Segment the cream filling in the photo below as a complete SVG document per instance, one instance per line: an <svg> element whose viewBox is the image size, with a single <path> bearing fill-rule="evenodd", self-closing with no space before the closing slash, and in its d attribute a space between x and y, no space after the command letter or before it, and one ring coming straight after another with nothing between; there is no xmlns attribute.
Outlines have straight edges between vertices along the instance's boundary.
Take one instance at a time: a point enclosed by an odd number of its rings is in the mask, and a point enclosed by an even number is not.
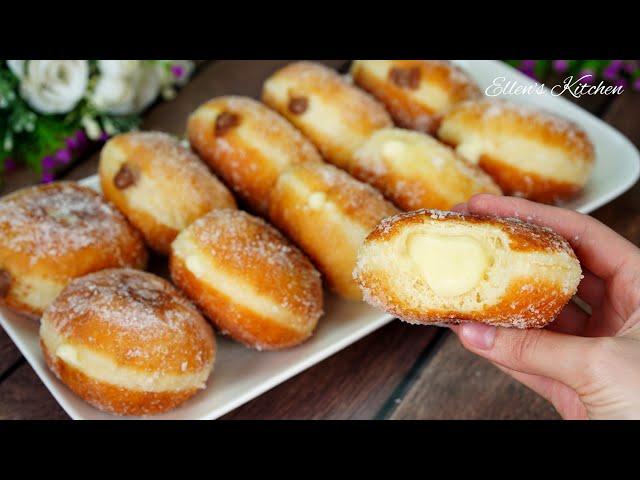
<svg viewBox="0 0 640 480"><path fill-rule="evenodd" d="M448 235L415 233L407 237L407 245L406 254L434 293L441 297L450 297L464 294L476 288L483 278L490 265L490 257L479 241L467 236L452 236Z"/></svg>
<svg viewBox="0 0 640 480"><path fill-rule="evenodd" d="M50 353L61 361L95 380L119 387L137 391L152 392L180 391L205 388L207 379L211 372L213 366L213 362L206 368L194 373L170 374L157 372L151 373L116 363L112 358L104 354L96 352L84 346L72 343L67 339L60 336L43 317L40 332L40 337Z"/></svg>
<svg viewBox="0 0 640 480"><path fill-rule="evenodd" d="M254 312L260 316L264 316L277 323L290 327L304 329L301 319L278 303L274 302L270 297L260 293L248 283L237 279L234 275L227 273L223 270L202 250L198 246L195 239L187 232L183 232L174 242L172 246L173 254L182 260L185 266L195 277L204 282L211 288L230 298L235 303Z"/></svg>

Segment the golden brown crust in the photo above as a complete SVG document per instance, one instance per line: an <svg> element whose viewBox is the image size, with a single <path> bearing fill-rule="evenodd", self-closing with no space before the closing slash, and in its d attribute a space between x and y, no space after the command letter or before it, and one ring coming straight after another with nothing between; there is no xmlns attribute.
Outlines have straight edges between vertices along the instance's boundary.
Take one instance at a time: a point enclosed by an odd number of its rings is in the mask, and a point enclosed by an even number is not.
<svg viewBox="0 0 640 480"><path fill-rule="evenodd" d="M482 310L463 312L456 310L441 310L432 308L427 312L412 308L406 305L404 301L394 294L394 289L388 282L388 278L369 272L360 272L358 279L361 285L366 285L369 295L376 296L375 300L365 295L368 302L381 307L388 313L392 314L410 323L437 324L458 323L472 321L498 326L514 326L520 328L541 328L550 323L573 296L572 292L566 293L556 284L539 279L525 278L512 281L498 303ZM535 312L530 306L537 305Z"/></svg>
<svg viewBox="0 0 640 480"><path fill-rule="evenodd" d="M522 105L500 100L481 99L463 102L453 107L445 116L445 121L457 122L481 129L485 134L498 131L502 134L510 134L536 140L550 146L554 146L566 150L570 157L592 163L594 159L594 148L585 131L575 123L546 111Z"/></svg>
<svg viewBox="0 0 640 480"><path fill-rule="evenodd" d="M178 391L152 392L126 389L91 378L77 369L67 364L51 354L42 340L40 343L46 362L49 367L61 381L75 393L94 407L109 413L126 416L140 416L157 414L169 411L182 403L197 393L199 389L194 389Z"/></svg>
<svg viewBox="0 0 640 480"><path fill-rule="evenodd" d="M433 220L444 222L462 222L472 224L492 226L498 228L508 235L510 239L510 248L514 251L527 251L544 250L563 251L570 255L575 257L573 250L566 240L548 228L524 222L516 218L507 218L491 216L477 215L427 209L422 209L400 214L383 219L368 236L366 241L387 241L409 225L421 224Z"/></svg>
<svg viewBox="0 0 640 480"><path fill-rule="evenodd" d="M269 349L279 349L294 346L308 338L312 330L302 332L298 329L273 320L250 309L244 307L233 299L198 279L185 265L183 260L174 254L170 258L170 269L172 279L201 309L222 334L227 335L251 348ZM321 305L321 292L316 297L315 301Z"/></svg>
<svg viewBox="0 0 640 480"><path fill-rule="evenodd" d="M513 104L505 101L485 99L460 103L452 108L443 118L438 134L442 141L457 148L462 154L466 150L481 167L493 177L506 194L521 196L537 201L553 203L569 198L579 192L587 181L593 168L595 156L594 148L585 131L572 122L545 111L522 105Z"/></svg>
<svg viewBox="0 0 640 480"><path fill-rule="evenodd" d="M480 96L480 90L470 77L460 68L446 61L432 60L358 60L353 63L351 73L355 83L373 95L384 104L398 126L433 134L437 129L441 114L456 103ZM447 99L446 104L439 108L419 97L416 93L424 83L440 91ZM379 67L386 73L382 76L376 72Z"/></svg>
<svg viewBox="0 0 640 480"><path fill-rule="evenodd" d="M297 62L288 65L275 73L265 82L261 100L284 116L303 132L317 147L327 160L341 167L345 167L349 165L353 152L374 130L392 126L392 122L384 107L366 93L351 85L335 71L320 64L309 62ZM299 108L304 103L305 109Z"/></svg>
<svg viewBox="0 0 640 480"><path fill-rule="evenodd" d="M197 157L170 135L159 132L133 132L116 136L107 142L101 153L99 170L102 190L106 198L114 203L143 234L148 245L156 251L165 255L169 253L171 243L180 230L213 208L235 208L235 202L231 194L221 182L213 176Z"/></svg>
<svg viewBox="0 0 640 480"><path fill-rule="evenodd" d="M550 229L523 222L518 219L464 214L434 210L421 210L400 214L383 220L367 238L354 274L364 293L364 297L367 302L412 323L434 324L473 321L500 326L512 326L520 328L540 328L552 321L574 294L579 280L572 284L579 273L579 264L568 242ZM399 290L396 280L379 268L368 266L365 251L368 245L389 242L415 226L435 222L456 225L465 224L471 226L496 228L505 234L509 242L507 247L510 252L528 254L556 254L561 265L573 263L578 270L572 273L566 272L567 279L560 281L555 277L547 278L543 269L535 273L518 273L508 279L501 279L508 284L495 303L489 304L480 309L462 309L442 308L432 305L427 308L416 302L412 305L407 301L406 292Z"/></svg>
<svg viewBox="0 0 640 480"><path fill-rule="evenodd" d="M291 167L283 173L272 193L269 218L277 226L307 254L322 273L330 287L342 296L349 299L360 299L361 295L357 286L351 277L360 235L365 236L382 218L399 212L392 204L384 200L380 193L368 185L358 181L346 173L329 164L304 164ZM337 212L339 216L335 217L322 208L316 209L310 205L308 195L320 194L326 203L332 205L330 212ZM301 192L297 190L296 183L304 186L305 191Z"/></svg>
<svg viewBox="0 0 640 480"><path fill-rule="evenodd" d="M354 177L375 187L387 198L400 208L407 211L423 208L431 208L447 210L479 193L502 194L500 189L488 174L479 167L467 162L459 156L448 146L425 134L396 128L379 130L355 153L353 166L349 171ZM412 153L386 156L385 149L389 145L398 145L403 148L416 148Z"/></svg>
<svg viewBox="0 0 640 480"><path fill-rule="evenodd" d="M198 372L210 365L215 354L215 341L211 329L193 305L189 302L167 281L150 273L127 269L107 269L75 280L68 285L46 312L42 319L61 337L74 344L85 347L113 359L117 364L133 368L151 375L162 373L175 375Z"/></svg>
<svg viewBox="0 0 640 480"><path fill-rule="evenodd" d="M581 191L582 185L574 183L563 182L544 177L530 172L525 173L488 155L481 155L479 161L479 166L490 175L502 189L506 195L515 195L524 197L538 202L547 203L557 203L562 200L572 197Z"/></svg>
<svg viewBox="0 0 640 480"><path fill-rule="evenodd" d="M322 289L320 276L309 260L280 233L261 219L237 210L219 210L211 213L195 222L180 236L196 244L199 250L215 265L217 270L255 294L266 298L285 314L253 310L239 300L194 275L187 267L176 242L171 256L170 265L172 279L205 313L214 324L234 338L252 347L269 349L284 348L300 343L310 336L322 312Z"/></svg>
<svg viewBox="0 0 640 480"><path fill-rule="evenodd" d="M102 199L95 191L71 182L60 182L52 184L26 188L0 199L0 270L5 271L11 278L11 285L4 298L0 302L18 311L38 316L42 314L42 309L29 304L26 299L35 287L24 282L25 277L40 279L48 283L59 284L61 289L71 279L106 268L125 267L144 268L147 261L147 253L141 236L118 211Z"/></svg>
<svg viewBox="0 0 640 480"><path fill-rule="evenodd" d="M284 118L255 100L245 97L227 96L216 98L199 107L189 118L187 132L192 147L226 183L237 194L257 212L262 214L266 212L269 193L281 172L287 165L308 161L322 161L321 157L313 145L294 127ZM234 115L234 121L225 123L226 127L221 130L217 125L225 115Z"/></svg>

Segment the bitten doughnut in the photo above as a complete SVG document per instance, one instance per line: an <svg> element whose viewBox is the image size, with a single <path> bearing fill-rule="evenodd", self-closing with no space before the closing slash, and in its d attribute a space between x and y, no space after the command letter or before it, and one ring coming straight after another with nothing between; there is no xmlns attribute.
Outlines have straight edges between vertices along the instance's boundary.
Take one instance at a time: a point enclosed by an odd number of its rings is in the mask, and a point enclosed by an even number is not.
<svg viewBox="0 0 640 480"><path fill-rule="evenodd" d="M134 132L116 136L107 142L101 153L99 169L102 190L106 198L113 203L142 233L148 245L157 252L165 255L169 253L171 243L177 234L193 221L214 208L235 208L235 202L231 194L221 182L210 173L205 165L188 149L180 145L176 139L167 134L158 132Z"/></svg>
<svg viewBox="0 0 640 480"><path fill-rule="evenodd" d="M170 268L172 279L202 310L209 319L225 334L255 349L278 349L297 345L311 336L322 313L323 298L320 276L308 259L276 230L261 219L238 210L215 210L195 222L178 236L171 247Z"/></svg>
<svg viewBox="0 0 640 480"><path fill-rule="evenodd" d="M72 182L60 182L25 188L0 199L0 303L16 311L38 317L71 279L102 269L116 267L145 268L147 260L147 253L141 236L116 209L102 199L95 191Z"/></svg>
<svg viewBox="0 0 640 480"><path fill-rule="evenodd" d="M384 219L367 238L359 252L354 275L361 287L366 301L411 323L439 324L473 321L505 327L540 328L551 322L576 291L581 278L581 267L567 241L549 229L522 222L517 219L469 215L435 210L419 210Z"/></svg>
<svg viewBox="0 0 640 480"><path fill-rule="evenodd" d="M262 98L264 102L287 118L305 134L318 148L327 161L346 169L350 164L353 153L375 130L392 126L392 121L383 106L366 93L353 86L332 69L312 62L299 62L290 64L273 74L264 84Z"/></svg>
<svg viewBox="0 0 640 480"><path fill-rule="evenodd" d="M400 129L382 129L374 133L355 154L353 166L349 172L357 178L370 184L379 190L390 200L403 210L415 210L421 208L432 208L448 210L455 205L466 201L475 194L480 193L500 194L501 191L491 178L478 167L470 164L458 156L450 147L423 133Z"/></svg>
<svg viewBox="0 0 640 480"><path fill-rule="evenodd" d="M167 411L182 403L203 388L213 368L215 352L215 341L212 329L194 306L189 302L168 282L149 273L128 269L108 269L74 280L60 295L42 317L40 332L40 342L47 364L60 380L79 396L98 409L120 415L149 415Z"/></svg>
<svg viewBox="0 0 640 480"><path fill-rule="evenodd" d="M311 142L307 139L283 117L255 100L245 97L228 96L214 99L201 106L190 116L187 129L191 146L226 184L257 213L263 214L267 211L269 194L282 170L288 165L308 161L322 161L321 156Z"/></svg>
<svg viewBox="0 0 640 480"><path fill-rule="evenodd" d="M384 104L398 126L434 134L441 115L456 103L481 96L481 92L471 77L461 69L450 62L438 60L357 60L352 63L351 74L356 84L373 95Z"/></svg>
<svg viewBox="0 0 640 480"><path fill-rule="evenodd" d="M311 259L324 276L329 287L344 298L355 300L361 300L359 288L352 278L358 247L374 226L383 218L399 212L394 206L385 200L380 193L368 185L358 181L345 172L331 165L322 163L311 164L307 163L290 167L280 177L272 193L269 214L270 220L298 245Z"/></svg>
<svg viewBox="0 0 640 480"><path fill-rule="evenodd" d="M586 133L574 123L545 111L500 100L476 100L455 105L444 117L437 135L445 142L454 146L459 154L471 162L478 164L493 177L506 194L525 197L540 202L555 203L573 196L583 188L591 174L594 162L594 148Z"/></svg>

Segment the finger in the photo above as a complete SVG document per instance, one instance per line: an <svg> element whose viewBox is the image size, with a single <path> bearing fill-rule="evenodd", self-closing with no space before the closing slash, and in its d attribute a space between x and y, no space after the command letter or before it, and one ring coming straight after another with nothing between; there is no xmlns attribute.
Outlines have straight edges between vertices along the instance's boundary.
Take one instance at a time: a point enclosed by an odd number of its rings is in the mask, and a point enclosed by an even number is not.
<svg viewBox="0 0 640 480"><path fill-rule="evenodd" d="M498 364L494 363L495 366L505 373L532 390L550 402L564 419L587 419L587 412L579 396L574 390L559 382L548 378L524 373L513 370Z"/></svg>
<svg viewBox="0 0 640 480"><path fill-rule="evenodd" d="M555 321L548 326L547 329L552 331L569 335L583 335L587 325L590 316L579 307L570 301L558 315Z"/></svg>
<svg viewBox="0 0 640 480"><path fill-rule="evenodd" d="M499 328L477 323L465 323L457 330L458 336L465 347L475 353L491 361L520 372L547 377L557 380L572 388L577 389L585 383L589 365L588 355L594 340L588 338L563 334L543 329L522 330L511 328Z"/></svg>
<svg viewBox="0 0 640 480"><path fill-rule="evenodd" d="M588 270L583 270L583 278L578 287L577 293L579 297L592 307L596 308L601 306L604 299L605 291L605 285L602 280Z"/></svg>
<svg viewBox="0 0 640 480"><path fill-rule="evenodd" d="M463 213L469 213L468 207L466 201L465 203L461 203L454 206L451 210L456 212Z"/></svg>
<svg viewBox="0 0 640 480"><path fill-rule="evenodd" d="M516 217L528 222L548 227L555 231L569 241L583 265L594 274L606 281L614 276L628 257L638 255L636 247L631 243L600 222L589 216L565 209L536 203L524 199L512 197L502 197L485 194L473 196L467 203L469 211L473 213Z"/></svg>

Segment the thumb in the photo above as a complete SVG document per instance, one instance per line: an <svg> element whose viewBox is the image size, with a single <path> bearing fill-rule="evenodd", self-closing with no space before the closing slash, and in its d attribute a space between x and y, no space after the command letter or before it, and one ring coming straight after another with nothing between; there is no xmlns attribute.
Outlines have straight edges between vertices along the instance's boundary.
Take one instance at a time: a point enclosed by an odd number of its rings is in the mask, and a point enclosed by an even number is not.
<svg viewBox="0 0 640 480"><path fill-rule="evenodd" d="M512 370L528 374L546 377L559 381L574 389L578 389L588 381L587 375L590 370L589 357L598 339L593 339L568 335L541 329L522 330L511 328L498 328L482 324L466 323L454 328L465 348L489 360Z"/></svg>

